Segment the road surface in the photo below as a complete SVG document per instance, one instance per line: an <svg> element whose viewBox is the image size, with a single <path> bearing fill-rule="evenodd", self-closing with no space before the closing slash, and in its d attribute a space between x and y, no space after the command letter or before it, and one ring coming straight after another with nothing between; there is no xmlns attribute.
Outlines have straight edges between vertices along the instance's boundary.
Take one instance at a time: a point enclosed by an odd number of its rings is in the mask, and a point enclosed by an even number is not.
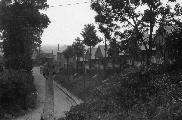
<svg viewBox="0 0 182 120"><path fill-rule="evenodd" d="M39 67L35 67L33 70L33 74L35 83L38 93L38 105L37 109L34 110L28 114L24 116L15 119L18 120L40 120L40 117L43 112L44 105L46 92L45 87L46 81L42 74L40 74L40 69ZM53 84L54 90L54 117L57 118L64 117L64 115L65 111L69 111L69 110L73 104L74 105L78 104L78 102L77 103L72 99L69 97L72 96L75 98L72 94L67 91L66 92L61 89L62 87L57 85L56 83ZM76 100L78 101L82 102L80 100Z"/></svg>

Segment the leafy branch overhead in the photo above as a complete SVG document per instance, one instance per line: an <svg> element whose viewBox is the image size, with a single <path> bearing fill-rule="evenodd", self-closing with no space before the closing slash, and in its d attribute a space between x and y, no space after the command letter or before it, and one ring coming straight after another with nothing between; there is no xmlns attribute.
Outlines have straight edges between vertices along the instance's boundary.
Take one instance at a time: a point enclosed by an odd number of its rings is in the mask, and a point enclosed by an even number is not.
<svg viewBox="0 0 182 120"><path fill-rule="evenodd" d="M174 0L168 0L168 1L167 5L164 5L161 0L92 0L91 8L97 13L95 20L99 24L101 32L103 32L108 40L113 40L111 39L116 38L116 33L118 33L119 39L121 41L120 46L121 46L121 50L125 50L125 52L129 52L132 56L138 56L142 49L143 48L147 51L148 55L148 58L150 58L152 54L152 50L156 48L156 42L154 38L154 34L156 34L156 32L162 25L165 26L169 26L175 24L175 20L180 21L179 17L181 17L182 13L182 11L181 13L182 7ZM176 4L174 8L169 4L173 2ZM123 45L124 49L122 47Z"/></svg>
<svg viewBox="0 0 182 120"><path fill-rule="evenodd" d="M8 61L11 59L16 59L12 57L15 57L21 55L21 56L26 54L30 57L34 49L36 49L41 43L41 36L43 32L43 29L47 28L49 23L50 23L49 18L44 14L39 11L48 8L47 1L48 0L1 0L0 3L0 32L2 33L3 47L5 59ZM9 64L11 63L6 63Z"/></svg>

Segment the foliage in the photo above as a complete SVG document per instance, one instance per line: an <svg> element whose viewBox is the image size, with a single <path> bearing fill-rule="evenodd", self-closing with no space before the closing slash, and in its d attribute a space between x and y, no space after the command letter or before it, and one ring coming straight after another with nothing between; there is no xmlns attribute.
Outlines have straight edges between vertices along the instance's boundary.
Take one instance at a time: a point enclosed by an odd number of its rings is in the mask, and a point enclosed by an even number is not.
<svg viewBox="0 0 182 120"><path fill-rule="evenodd" d="M78 71L78 62L80 59L80 57L83 57L85 52L85 47L83 43L79 37L78 36L75 40L75 43L74 41L72 45L74 53L74 57L76 58L76 68Z"/></svg>
<svg viewBox="0 0 182 120"><path fill-rule="evenodd" d="M112 57L114 57L119 56L120 50L119 44L117 42L115 38L113 38L110 42L110 48L108 50L108 55Z"/></svg>
<svg viewBox="0 0 182 120"><path fill-rule="evenodd" d="M46 15L39 11L45 9L49 6L46 4L46 0L16 0L1 0L0 3L0 32L2 33L3 47L6 66L8 68L10 68L17 69L17 65L13 66L12 62L16 61L16 65L18 63L20 67L24 69L30 70L29 66L32 66L31 57L34 49L36 49L41 43L41 36L43 32L43 29L47 27L50 21ZM28 60L29 65L21 65L25 60L30 59ZM22 58L18 57L22 55ZM21 59L18 62L17 60ZM24 67L24 66L28 66L29 67Z"/></svg>
<svg viewBox="0 0 182 120"><path fill-rule="evenodd" d="M81 34L83 37L83 44L84 44L88 46L89 46L90 50L89 49L90 55L90 61L89 68L91 68L91 58L92 54L91 56L92 52L92 47L93 47L99 43L100 41L101 43L101 39L97 36L96 32L98 31L95 30L95 26L92 24L88 24L86 25L85 25L83 30Z"/></svg>
<svg viewBox="0 0 182 120"><path fill-rule="evenodd" d="M181 108L182 88L181 83L182 79L181 75L181 71L177 71L169 73L155 74L155 72L151 72L151 68L146 71L134 71L132 72L126 71L119 75L112 76L105 80L98 86L93 89L90 96L86 96L90 98L90 99L86 101L82 104L74 107L67 113L65 119L68 120L72 120L75 118L82 120L82 119L87 120L94 120L98 119L103 120L119 120L121 119L126 120L130 119L135 120L145 119L146 120L169 120L180 119L181 117L182 106ZM153 68L152 71L156 71Z"/></svg>
<svg viewBox="0 0 182 120"><path fill-rule="evenodd" d="M169 3L165 6L163 5L161 0L149 0L151 1L143 0L114 0L116 1L110 0L92 0L91 8L95 11L97 12L97 16L95 18L96 22L97 22L103 26L102 28L105 28L105 33L110 33L110 31L114 31L112 32L112 36L119 36L118 40L121 40L121 52L125 52L133 57L138 57L141 51L141 47L145 47L144 48L147 52L147 61L149 65L149 60L152 54L152 49L156 48L155 47L153 36L158 28L159 26L164 25L173 24L175 20L179 21L181 20L177 19L181 14L180 10L181 6L177 3L173 12L171 7ZM143 7L144 12L140 11L140 7ZM111 33L107 35L111 36ZM170 2L176 2L174 1L176 0L172 1ZM118 28L117 25L121 27Z"/></svg>
<svg viewBox="0 0 182 120"><path fill-rule="evenodd" d="M73 57L74 55L74 51L73 46L68 46L63 52L63 54L67 61L67 70L69 67L69 59Z"/></svg>
<svg viewBox="0 0 182 120"><path fill-rule="evenodd" d="M73 42L72 46L74 50L74 55L77 57L82 57L84 55L85 49L85 48L80 38L78 36L75 40L75 42Z"/></svg>
<svg viewBox="0 0 182 120"><path fill-rule="evenodd" d="M31 72L17 71L12 70L8 70L8 71L3 72L0 78L0 112L1 110L0 118L3 119L5 114L9 114L13 116L16 116L22 114L29 109L35 108L36 106L36 89L33 83L33 77Z"/></svg>
<svg viewBox="0 0 182 120"><path fill-rule="evenodd" d="M85 45L94 47L96 45L100 42L100 40L97 35L96 33L95 26L92 24L88 24L86 25L85 25L83 30L81 34L82 35L84 40L83 41L83 42Z"/></svg>
<svg viewBox="0 0 182 120"><path fill-rule="evenodd" d="M174 61L174 65L173 69L181 69L182 67L182 65L180 61L182 60L182 46L181 48L182 44L182 28L181 23L177 22L179 23L175 25L178 25L174 31L166 37L166 45L167 51L166 49L165 54L167 54L168 59L171 59L169 60Z"/></svg>
<svg viewBox="0 0 182 120"><path fill-rule="evenodd" d="M68 46L63 52L65 58L68 59L72 57L73 57L74 53L74 50L72 46Z"/></svg>

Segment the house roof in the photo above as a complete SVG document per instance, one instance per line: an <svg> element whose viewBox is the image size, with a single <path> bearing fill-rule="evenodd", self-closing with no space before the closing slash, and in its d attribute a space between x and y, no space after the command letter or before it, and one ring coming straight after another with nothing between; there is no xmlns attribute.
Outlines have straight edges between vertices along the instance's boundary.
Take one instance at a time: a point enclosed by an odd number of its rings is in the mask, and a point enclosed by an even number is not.
<svg viewBox="0 0 182 120"><path fill-rule="evenodd" d="M105 55L105 45L100 45L99 47L103 55L103 57L107 57L108 57L108 52L107 52L109 48L109 46L106 47L107 51L106 52L106 56Z"/></svg>
<svg viewBox="0 0 182 120"><path fill-rule="evenodd" d="M95 59L95 55L97 48L92 48L91 51L91 59ZM85 57L89 59L90 57L90 48L88 48L86 53Z"/></svg>
<svg viewBox="0 0 182 120"><path fill-rule="evenodd" d="M104 57L108 57L108 51L107 53L109 46L107 46L106 56L105 55L105 45L99 45L96 52L96 57ZM102 55L99 55L99 49L101 53L100 54Z"/></svg>

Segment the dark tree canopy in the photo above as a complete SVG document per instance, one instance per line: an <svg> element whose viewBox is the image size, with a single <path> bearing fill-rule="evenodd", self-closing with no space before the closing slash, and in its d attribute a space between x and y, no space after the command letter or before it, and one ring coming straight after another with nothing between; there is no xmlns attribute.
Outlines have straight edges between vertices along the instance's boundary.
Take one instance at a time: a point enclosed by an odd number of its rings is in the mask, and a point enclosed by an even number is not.
<svg viewBox="0 0 182 120"><path fill-rule="evenodd" d="M84 40L83 41L83 42L85 45L94 47L96 45L100 42L100 40L96 33L95 26L92 24L89 24L85 25L85 26L81 34L82 35Z"/></svg>
<svg viewBox="0 0 182 120"><path fill-rule="evenodd" d="M74 56L74 50L72 46L68 46L63 52L64 57L67 59L68 59Z"/></svg>
<svg viewBox="0 0 182 120"><path fill-rule="evenodd" d="M30 69L31 64L29 65L27 63L31 63L31 57L33 50L40 46L41 42L41 36L43 32L43 28L44 29L48 26L49 22L50 22L48 16L44 14L39 11L45 9L48 7L47 2L46 4L47 0L1 0L0 3L0 32L2 33L3 47L6 66L7 67L18 69ZM12 62L14 62L18 65L13 66ZM25 63L26 61L28 61L23 58L27 58L29 62ZM26 65L30 66L26 68Z"/></svg>
<svg viewBox="0 0 182 120"><path fill-rule="evenodd" d="M84 55L85 49L85 48L82 41L78 36L75 40L75 42L73 42L72 46L74 50L74 56L78 57L82 57Z"/></svg>
<svg viewBox="0 0 182 120"><path fill-rule="evenodd" d="M92 0L91 8L95 11L97 12L97 16L95 17L95 21L98 22L98 23L111 31L116 31L116 27L118 29L117 25L121 26L120 27L119 38L121 41L121 46L124 46L126 51L127 51L133 56L138 56L141 50L141 47L144 47L147 52L148 58L150 58L152 54L152 50L156 47L154 43L155 43L153 35L154 35L159 26L164 25L170 25L175 24L174 20L178 20L179 21L178 17L180 17L182 12L181 13L181 8L180 4L175 4L177 5L173 8L169 4L164 6L161 0ZM149 37L146 39L144 39L146 34ZM143 6L144 12L140 11ZM175 0L168 0L171 2L175 2ZM123 42L125 44L123 45L122 44ZM127 46L127 50L126 50L126 46ZM110 33L109 31L108 34Z"/></svg>

